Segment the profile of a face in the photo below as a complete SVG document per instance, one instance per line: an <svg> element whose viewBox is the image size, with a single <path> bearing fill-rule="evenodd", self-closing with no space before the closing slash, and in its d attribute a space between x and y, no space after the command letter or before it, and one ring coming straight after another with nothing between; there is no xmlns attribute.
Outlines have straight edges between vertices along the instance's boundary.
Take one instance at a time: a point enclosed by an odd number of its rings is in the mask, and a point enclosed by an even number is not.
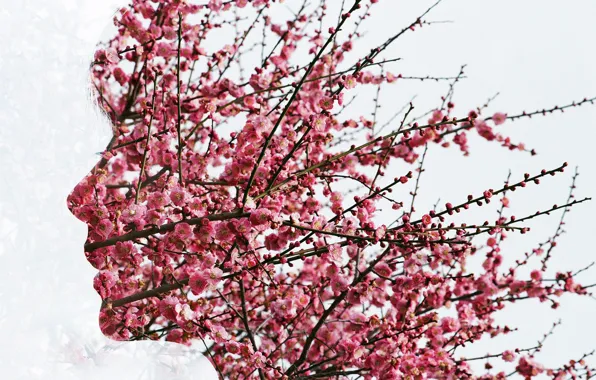
<svg viewBox="0 0 596 380"><path fill-rule="evenodd" d="M230 194L237 182L228 167L229 182L224 187L211 180L206 169L220 165L222 157L230 157L230 142L219 137L211 125L215 101L203 102L200 95L188 100L188 93L195 93L202 82L213 81L211 91L227 91L241 97L245 92L227 79L217 82L208 71L191 82L192 70L204 53L200 44L212 27L203 23L215 9L170 0L157 3L133 1L132 10L123 8L113 20L119 32L96 51L91 68L92 92L102 112L108 116L112 125L113 136L97 164L76 186L67 198L67 205L72 214L89 226L85 249L86 260L99 271L92 284L102 299L99 322L102 333L115 340L161 339L190 345L191 338L211 333L208 322L199 317L215 306L200 297L202 293L214 290L222 273L218 266L223 260L221 253L211 249L213 229L210 220L232 220L240 214ZM233 105L221 115L233 116L238 113L238 106ZM189 82L177 84L181 72ZM187 101L181 104L177 101L184 95ZM222 59L228 52L223 50L218 53ZM199 21L193 24L191 17L198 17Z"/></svg>
<svg viewBox="0 0 596 380"><path fill-rule="evenodd" d="M246 90L227 78L225 62L234 56L233 48L218 41L220 48L210 58L203 47L208 34L215 28L211 20L215 15L223 19L231 8L216 1L203 6L173 0L150 2L133 0L131 9L122 8L113 19L118 34L98 47L91 66L91 89L97 105L110 120L113 136L97 164L75 187L67 198L67 206L73 215L89 227L84 250L87 260L98 272L92 283L102 300L99 316L99 325L104 335L115 340L162 340L189 345L195 340L209 339L221 343L227 334L220 324L214 328L212 316L226 301L212 297L225 272L234 273L249 265L230 256L233 249L248 250L264 241L252 238L266 229L270 221L263 211L261 221L250 223L247 211L255 207L251 197L242 201L242 192L255 158L246 155L234 157L234 148L250 145L256 136L272 129L271 121L259 111L260 107ZM242 112L247 115L241 135L231 134L231 139L220 136L214 128ZM277 200L265 199L260 203L263 210L280 210L281 204ZM250 83L257 90L269 84L253 76ZM254 178L255 192L261 187L259 171ZM236 99L224 105L215 106L227 96ZM247 2L238 1L233 7L244 8ZM253 7L262 6L266 2L254 1ZM209 174L213 171L222 173L215 178Z"/></svg>
<svg viewBox="0 0 596 380"><path fill-rule="evenodd" d="M115 340L162 340L184 344L202 343L219 372L243 377L281 378L287 360L294 363L287 371L295 371L313 351L324 361L324 349L315 334L323 324L312 323L326 310L322 303L340 294L336 306L348 295L349 280L338 275L343 257L363 257L364 242L328 244L325 235L310 238L314 233L297 228L297 223L310 223L317 232L328 226L324 214L343 218L342 195L329 185L334 181L311 173L324 163L328 170L347 173L356 178L366 178L365 169L357 168L356 158L342 155L329 159L333 132L358 127L356 120L340 123L331 112L336 102L342 106L341 90L355 87L354 76L329 75L335 73L352 43L338 43L327 55L321 55L333 38L321 47L321 38L284 32L267 17L263 24L276 33L269 55L257 43L245 41L244 30L254 30L252 19L233 12L240 10L258 20L273 1L212 0L201 6L180 0L134 1L129 9L122 9L113 21L119 33L97 49L91 69L92 89L99 107L109 117L114 134L99 161L66 198L71 213L89 227L84 250L87 260L98 272L92 283L102 300L98 321L103 334ZM296 42L305 36L311 52L319 51L316 61L293 68L288 62L297 49ZM349 293L349 309L340 312L361 324L360 299L366 289L364 285ZM336 325L319 330L324 339L337 343L345 332L352 332L359 327ZM357 215L368 230L375 225L369 221L376 205L369 199ZM247 62L251 53L257 60L247 81L238 61ZM364 153L360 165L377 168L372 150ZM347 215L343 235L352 236L357 219ZM411 148L404 148L391 153L412 162L415 157ZM206 41L213 31L217 32L217 48L207 54ZM322 185L328 204L315 199L314 185ZM219 37L222 23L232 32L228 45ZM373 269L350 268L358 279L364 279ZM280 269L302 259L300 273ZM290 16L304 28L311 23L299 13ZM314 331L309 339L291 337L294 331ZM248 20L247 29L234 30L240 20ZM278 368L267 364L278 361L284 364ZM315 246L302 251L302 242ZM340 13L341 24L350 16ZM354 70L356 74L365 66L358 64ZM329 283L329 273L338 279ZM279 253L287 249L289 259ZM313 11L310 21L320 16ZM336 95L329 88L339 86Z"/></svg>

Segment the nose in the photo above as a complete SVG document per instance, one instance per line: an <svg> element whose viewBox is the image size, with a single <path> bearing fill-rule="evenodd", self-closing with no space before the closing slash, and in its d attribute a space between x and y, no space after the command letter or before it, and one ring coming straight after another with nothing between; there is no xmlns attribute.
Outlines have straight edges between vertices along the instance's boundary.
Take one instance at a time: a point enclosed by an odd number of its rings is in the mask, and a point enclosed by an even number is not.
<svg viewBox="0 0 596 380"><path fill-rule="evenodd" d="M94 170L92 170L76 185L67 197L67 207L74 216L81 221L86 223L90 223L94 213L94 194L96 192L95 183L97 180L97 175L94 174Z"/></svg>
<svg viewBox="0 0 596 380"><path fill-rule="evenodd" d="M105 188L101 186L98 188L97 184L102 182L103 177L107 174L106 168L110 158L114 156L110 152L117 140L116 126L116 115L114 110L105 100L104 96L96 86L90 86L88 95L105 120L111 126L112 132L112 136L104 151L101 154L101 158L85 177L78 183L67 197L67 207L72 214L78 219L86 223L90 223L94 212L93 205L98 206L99 202L98 192L105 192Z"/></svg>
<svg viewBox="0 0 596 380"><path fill-rule="evenodd" d="M84 201L88 197L86 194L90 193L91 189L89 185L86 184L86 180L84 179L78 183L67 197L67 207L72 214L78 219L83 222L89 222L91 212L90 207L83 207Z"/></svg>
<svg viewBox="0 0 596 380"><path fill-rule="evenodd" d="M106 167L109 161L110 154L103 153L101 158L86 176L82 178L66 198L67 207L72 214L78 219L86 223L92 223L94 215L99 207L99 201L105 194L105 186L96 186L104 181L107 172ZM117 138L113 137L107 147L105 152L109 152L110 147L114 144Z"/></svg>

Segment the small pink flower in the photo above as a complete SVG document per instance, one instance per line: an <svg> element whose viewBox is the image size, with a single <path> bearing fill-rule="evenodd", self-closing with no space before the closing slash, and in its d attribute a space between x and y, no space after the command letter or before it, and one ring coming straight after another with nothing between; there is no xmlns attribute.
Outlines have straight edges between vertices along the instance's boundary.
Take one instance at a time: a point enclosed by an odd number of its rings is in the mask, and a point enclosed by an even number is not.
<svg viewBox="0 0 596 380"><path fill-rule="evenodd" d="M272 303L271 306L273 313L280 317L291 317L295 315L295 309L293 306L293 301L290 299L281 299Z"/></svg>
<svg viewBox="0 0 596 380"><path fill-rule="evenodd" d="M392 270L391 269L387 263L380 263L375 266L375 271L380 275L384 277L388 277L392 274Z"/></svg>
<svg viewBox="0 0 596 380"><path fill-rule="evenodd" d="M507 117L507 115L508 114L496 112L492 117L492 119L495 125L500 125L504 123Z"/></svg>
<svg viewBox="0 0 596 380"><path fill-rule="evenodd" d="M531 279L537 282L541 281L542 277L542 276L541 272L537 270L533 270L530 275Z"/></svg>
<svg viewBox="0 0 596 380"><path fill-rule="evenodd" d="M112 288L115 286L117 278L114 273L108 270L102 270L95 276L93 285L95 289L103 299L110 297Z"/></svg>
<svg viewBox="0 0 596 380"><path fill-rule="evenodd" d="M326 275L331 278L333 278L337 276L340 271L337 265L333 264L331 264L327 267L326 271Z"/></svg>
<svg viewBox="0 0 596 380"><path fill-rule="evenodd" d="M121 213L120 219L122 222L127 223L133 222L133 221L142 219L146 213L146 206L144 205L132 204Z"/></svg>
<svg viewBox="0 0 596 380"><path fill-rule="evenodd" d="M511 351L509 350L507 350L503 352L502 357L504 361L509 362L513 362L515 358L515 354Z"/></svg>
<svg viewBox="0 0 596 380"><path fill-rule="evenodd" d="M516 369L519 374L527 378L535 377L539 374L544 371L543 366L526 357L522 357L519 361L515 369Z"/></svg>
<svg viewBox="0 0 596 380"><path fill-rule="evenodd" d="M220 241L227 242L234 240L234 235L227 222L219 222L216 228L216 231L215 238Z"/></svg>
<svg viewBox="0 0 596 380"><path fill-rule="evenodd" d="M255 96L248 96L244 98L243 103L246 107L251 108L255 105L256 101L254 97Z"/></svg>
<svg viewBox="0 0 596 380"><path fill-rule="evenodd" d="M178 343L181 343L183 338L184 331L181 329L174 329L170 331L169 332L166 338L166 341Z"/></svg>
<svg viewBox="0 0 596 380"><path fill-rule="evenodd" d="M432 115L432 119L434 123L439 122L444 118L442 117L444 116L441 110L435 110Z"/></svg>
<svg viewBox="0 0 596 380"><path fill-rule="evenodd" d="M269 222L270 220L271 215L271 211L269 209L263 208L262 208L252 211L249 220L253 226L257 226L265 224Z"/></svg>
<svg viewBox="0 0 596 380"><path fill-rule="evenodd" d="M211 114L215 112L217 109L217 105L214 100L211 100L203 103L203 107L204 111Z"/></svg>
<svg viewBox="0 0 596 380"><path fill-rule="evenodd" d="M344 84L346 88L347 89L351 89L355 87L356 87L357 82L355 78L351 75L348 75L345 80Z"/></svg>
<svg viewBox="0 0 596 380"><path fill-rule="evenodd" d="M361 295L357 290L353 289L351 289L348 293L347 298L348 302L354 305L359 305L361 302Z"/></svg>
<svg viewBox="0 0 596 380"><path fill-rule="evenodd" d="M348 281L345 277L341 276L337 276L331 279L331 288L336 292L342 292L347 289L348 289Z"/></svg>
<svg viewBox="0 0 596 380"><path fill-rule="evenodd" d="M371 82L373 79L373 74L370 72L363 72L361 78L362 83L367 84L371 83Z"/></svg>
<svg viewBox="0 0 596 380"><path fill-rule="evenodd" d="M192 236L193 232L191 227L188 223L185 222L176 224L174 229L174 233L181 239L186 239Z"/></svg>
<svg viewBox="0 0 596 380"><path fill-rule="evenodd" d="M279 238L279 235L275 234L271 234L265 237L265 246L268 250L273 251L281 251L284 247L283 241Z"/></svg>
<svg viewBox="0 0 596 380"><path fill-rule="evenodd" d="M223 4L222 0L210 0L208 6L210 10L217 12L218 11L222 9Z"/></svg>
<svg viewBox="0 0 596 380"><path fill-rule="evenodd" d="M180 207L184 205L186 200L187 195L184 189L178 188L174 189L170 192L170 198L173 204Z"/></svg>
<svg viewBox="0 0 596 380"><path fill-rule="evenodd" d="M257 352L253 354L251 358L251 363L254 367L259 369L264 367L266 359L262 353L261 352Z"/></svg>
<svg viewBox="0 0 596 380"><path fill-rule="evenodd" d="M375 238L380 240L381 239L385 236L386 232L386 226L384 225L375 230Z"/></svg>
<svg viewBox="0 0 596 380"><path fill-rule="evenodd" d="M392 83L396 81L398 78L398 77L391 73L387 73L387 81L388 83Z"/></svg>
<svg viewBox="0 0 596 380"><path fill-rule="evenodd" d="M221 269L217 268L214 268L208 271L208 278L209 278L211 283L214 284L216 284L222 276L223 275L223 271Z"/></svg>
<svg viewBox="0 0 596 380"><path fill-rule="evenodd" d="M204 273L196 272L190 276L188 283L190 287L192 292L197 296L201 294L208 288L209 284L209 279Z"/></svg>
<svg viewBox="0 0 596 380"><path fill-rule="evenodd" d="M328 247L329 257L333 262L341 262L342 256L342 249L340 245L341 244L333 244Z"/></svg>
<svg viewBox="0 0 596 380"><path fill-rule="evenodd" d="M152 209L159 209L165 206L168 202L166 198L162 192L155 192L150 194L147 198L147 206Z"/></svg>
<svg viewBox="0 0 596 380"><path fill-rule="evenodd" d="M509 199L507 197L503 197L501 200L501 202L503 205L503 207L509 207Z"/></svg>
<svg viewBox="0 0 596 380"><path fill-rule="evenodd" d="M319 102L319 106L325 110L329 110L333 109L333 105L334 103L333 98L329 97L323 97Z"/></svg>
<svg viewBox="0 0 596 380"><path fill-rule="evenodd" d="M318 132L324 132L327 124L327 119L324 117L320 116L316 116L313 121L313 129Z"/></svg>
<svg viewBox="0 0 596 380"><path fill-rule="evenodd" d="M225 344L226 351L231 354L239 354L240 352L240 346L237 342L231 341Z"/></svg>
<svg viewBox="0 0 596 380"><path fill-rule="evenodd" d="M163 58L168 58L174 55L174 51L172 48L171 44L166 42L160 42L156 44L155 50L158 56L165 57Z"/></svg>
<svg viewBox="0 0 596 380"><path fill-rule="evenodd" d="M199 198L193 198L191 202L188 205L190 209L192 214L195 216L202 216L204 213L205 206L203 205L203 201Z"/></svg>
<svg viewBox="0 0 596 380"><path fill-rule="evenodd" d="M179 305L179 301L176 297L168 296L160 301L159 306L160 313L171 321L176 321L178 314L178 310L177 306Z"/></svg>
<svg viewBox="0 0 596 380"><path fill-rule="evenodd" d="M487 244L489 247L493 247L495 246L497 242L495 238L493 237L491 237L487 239Z"/></svg>
<svg viewBox="0 0 596 380"><path fill-rule="evenodd" d="M108 219L103 219L98 223L96 224L95 228L95 232L105 239L108 237L113 230L114 229L113 222Z"/></svg>
<svg viewBox="0 0 596 380"><path fill-rule="evenodd" d="M212 336L216 343L223 343L229 340L230 336L228 332L223 327L218 325L212 328Z"/></svg>
<svg viewBox="0 0 596 380"><path fill-rule="evenodd" d="M456 331L460 326L458 320L451 317L444 317L441 322L441 326L443 333L450 333Z"/></svg>
<svg viewBox="0 0 596 380"><path fill-rule="evenodd" d="M115 249L116 257L120 259L123 259L130 256L133 252L134 246L132 242L130 241L126 241L128 242L117 242L115 246Z"/></svg>
<svg viewBox="0 0 596 380"><path fill-rule="evenodd" d="M162 224L163 219L162 214L155 210L150 210L147 214L146 218L147 222L148 223L158 225Z"/></svg>
<svg viewBox="0 0 596 380"><path fill-rule="evenodd" d="M207 222L207 224L202 225L199 230L199 232L197 236L200 241L204 243L209 243L211 242L213 238L215 233L215 229L212 223Z"/></svg>
<svg viewBox="0 0 596 380"><path fill-rule="evenodd" d="M169 40L171 40L176 39L177 35L177 30L170 26L164 26L161 28L165 38Z"/></svg>
<svg viewBox="0 0 596 380"><path fill-rule="evenodd" d="M115 64L119 62L120 60L117 50L114 48L109 48L105 50L105 54L106 60L110 63Z"/></svg>
<svg viewBox="0 0 596 380"><path fill-rule="evenodd" d="M309 304L310 300L310 298L308 295L304 294L300 294L297 298L297 302L299 306L304 307L305 307Z"/></svg>

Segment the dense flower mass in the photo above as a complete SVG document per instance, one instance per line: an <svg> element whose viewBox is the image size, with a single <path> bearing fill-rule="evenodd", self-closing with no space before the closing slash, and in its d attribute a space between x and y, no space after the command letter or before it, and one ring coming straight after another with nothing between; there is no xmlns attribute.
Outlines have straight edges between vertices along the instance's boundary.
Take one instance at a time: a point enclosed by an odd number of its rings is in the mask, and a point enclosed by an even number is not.
<svg viewBox="0 0 596 380"><path fill-rule="evenodd" d="M268 15L276 0L212 0L200 4L182 0L134 0L113 19L118 34L97 49L91 71L94 95L114 127L114 135L96 167L78 184L68 198L68 208L90 227L84 254L99 272L92 284L103 300L99 323L103 333L117 340L162 339L183 344L200 341L222 378L298 379L315 378L415 379L506 378L506 372L475 374L467 358L455 357L454 349L485 337L506 334L512 329L494 324L494 314L511 302L532 298L558 305L555 299L565 293L588 294L588 287L576 283L572 273L558 273L555 279L542 278L554 243L553 239L539 269L524 277L517 269L543 253L542 245L516 267L504 268L500 245L510 231L526 233L523 221L585 201L575 200L525 218L503 217L504 208L510 207L507 193L563 171L567 164L468 196L467 200L424 211L418 216L391 192L414 183L415 172L389 173L389 163L415 164L428 146L456 144L467 156L469 135L473 133L512 150L534 152L500 134L496 126L532 114L514 115L498 112L483 118L481 107L457 118L449 96L421 122L411 119L412 106L386 130L380 130L373 119L343 117L343 111L349 104L346 95L362 86L401 82L407 78L378 69L391 61L378 58L397 38L425 24L419 18L356 62L346 62L346 56L360 40L356 29L374 8L375 0L346 0L334 28L317 30L328 0L314 6L304 1L293 19L281 24ZM482 358L511 363L511 370L527 378L546 373L554 378L588 371L581 360L562 368L546 368L533 360L536 349L513 348ZM452 214L499 200L501 208L498 220L480 225L456 225L447 221ZM204 42L224 26L236 26L236 36L229 40L217 39L218 48L211 52ZM249 45L250 37L260 29L278 43ZM486 255L481 271L468 271L466 264L471 255ZM253 52L262 53L250 73L240 62ZM377 222L381 207L396 215L391 226ZM484 247L471 243L471 237L487 234ZM345 192L347 184L360 186L356 195ZM247 18L246 29L237 27Z"/></svg>

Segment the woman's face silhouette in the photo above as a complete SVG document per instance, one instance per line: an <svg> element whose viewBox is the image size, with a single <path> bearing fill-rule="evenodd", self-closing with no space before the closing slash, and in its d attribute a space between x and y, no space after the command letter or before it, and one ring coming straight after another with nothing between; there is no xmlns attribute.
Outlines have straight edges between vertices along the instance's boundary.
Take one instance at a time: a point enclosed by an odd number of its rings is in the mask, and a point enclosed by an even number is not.
<svg viewBox="0 0 596 380"><path fill-rule="evenodd" d="M172 1L161 2L156 7L151 2L134 2L133 11L122 9L114 18L118 33L96 51L91 68L91 88L97 104L110 119L113 135L98 163L75 187L67 198L67 206L74 216L88 225L88 234L85 250L87 261L99 271L92 284L103 300L100 315L100 327L105 336L118 340L143 339L158 339L165 336L166 340L185 343L199 327L190 322L201 301L185 293L188 302L183 311L169 312L160 294L148 296L147 292L187 280L191 266L195 267L198 259L212 265L216 259L204 249L210 242L208 237L209 225L203 226L197 220L209 211L223 213L235 210L228 187L206 185L210 180L205 171L208 165L217 166L220 155L226 155L225 145L209 125L196 129L180 127L181 123L200 124L203 117L213 111L210 103L202 103L197 99L178 105L179 96L196 90L199 81L195 77L177 86L179 72L188 71L204 53L198 45L210 29L209 24L191 26L190 18L211 15L200 6ZM204 239L190 248L182 237L194 232L203 233ZM208 141L208 150L199 155L196 148ZM237 94L243 93L228 81L223 80ZM141 293L141 297L134 300L125 298ZM184 18L184 31L178 24ZM133 45L127 44L131 37L135 40Z"/></svg>

